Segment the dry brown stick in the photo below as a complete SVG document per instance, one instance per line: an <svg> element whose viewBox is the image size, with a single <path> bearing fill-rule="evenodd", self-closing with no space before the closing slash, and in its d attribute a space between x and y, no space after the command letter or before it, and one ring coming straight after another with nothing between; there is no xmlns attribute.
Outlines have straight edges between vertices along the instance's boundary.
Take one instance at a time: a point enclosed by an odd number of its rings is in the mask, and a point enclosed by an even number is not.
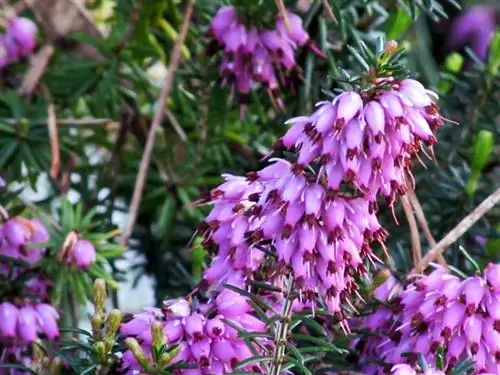
<svg viewBox="0 0 500 375"><path fill-rule="evenodd" d="M407 196L402 196L401 199L402 206L409 225L411 237L412 254L413 266L417 265L422 259L422 249L421 245L419 232L416 220L411 205Z"/></svg>
<svg viewBox="0 0 500 375"><path fill-rule="evenodd" d="M45 71L48 64L54 52L54 47L52 44L48 44L43 46L39 52L33 57L32 62L30 68L25 76L20 89L19 90L21 94L26 95L30 95L34 90L38 84Z"/></svg>
<svg viewBox="0 0 500 375"><path fill-rule="evenodd" d="M431 248L435 246L436 242L431 232L427 221L422 207L416 195L414 190L410 187L407 193L411 204L414 210L415 216L421 229L423 230L425 236L428 243ZM446 261L442 255L439 255L438 261L442 266L447 266Z"/></svg>
<svg viewBox="0 0 500 375"><path fill-rule="evenodd" d="M48 112L48 119L47 123L49 134L50 143L51 149L51 167L50 174L52 178L56 178L59 173L61 161L60 160L60 149L57 128L56 116L55 112L55 108L53 104L49 104L47 112Z"/></svg>
<svg viewBox="0 0 500 375"><path fill-rule="evenodd" d="M290 30L291 26L289 20L287 11L283 0L275 0L276 5L283 19L288 30Z"/></svg>
<svg viewBox="0 0 500 375"><path fill-rule="evenodd" d="M411 273L420 273L432 262L438 258L446 249L458 239L468 230L484 215L496 205L500 200L500 187L496 191L489 196L478 206L470 213L452 230L427 253L420 263L415 266Z"/></svg>
<svg viewBox="0 0 500 375"><path fill-rule="evenodd" d="M62 229L55 219L54 219L42 209L32 202L18 195L17 198L24 206L34 211L39 215L43 217L46 221L51 223L51 224L56 230L61 231Z"/></svg>
<svg viewBox="0 0 500 375"><path fill-rule="evenodd" d="M339 23L338 22L332 9L332 8L328 2L328 0L322 0L322 3L325 10L328 15L334 23L335 24Z"/></svg>
<svg viewBox="0 0 500 375"><path fill-rule="evenodd" d="M123 247L127 246L128 242L133 230L142 198L146 178L152 156L155 141L156 133L162 122L165 111L164 109L171 90L175 71L179 63L181 56L181 48L184 43L193 10L194 0L190 0L186 9L183 22L180 33L173 50L169 63L167 75L164 81L158 104L149 132L139 169L129 211L129 215L127 224L125 228L120 242Z"/></svg>
<svg viewBox="0 0 500 375"><path fill-rule="evenodd" d="M188 141L188 138L182 127L172 112L167 110L166 113L167 117L169 121L181 140L185 143Z"/></svg>

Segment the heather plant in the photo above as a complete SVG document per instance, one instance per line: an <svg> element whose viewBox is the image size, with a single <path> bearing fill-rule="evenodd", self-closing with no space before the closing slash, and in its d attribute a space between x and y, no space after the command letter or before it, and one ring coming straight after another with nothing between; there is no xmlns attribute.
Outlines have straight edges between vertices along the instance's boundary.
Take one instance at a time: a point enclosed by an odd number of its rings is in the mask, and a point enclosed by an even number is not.
<svg viewBox="0 0 500 375"><path fill-rule="evenodd" d="M500 43L495 6L487 4L407 0L397 2L246 0L219 1L51 0L23 1L0 1L0 367L0 374L72 375L377 374L500 374L500 311L498 117ZM145 280L149 281L156 302L146 300Z"/></svg>

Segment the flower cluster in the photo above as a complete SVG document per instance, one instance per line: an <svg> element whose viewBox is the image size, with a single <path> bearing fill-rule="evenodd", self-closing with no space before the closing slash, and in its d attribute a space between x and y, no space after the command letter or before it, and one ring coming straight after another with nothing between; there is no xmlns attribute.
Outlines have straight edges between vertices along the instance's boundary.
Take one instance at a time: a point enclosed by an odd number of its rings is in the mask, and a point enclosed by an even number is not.
<svg viewBox="0 0 500 375"><path fill-rule="evenodd" d="M424 150L423 145L431 145L436 142L435 130L443 124L442 118L438 113L438 108L434 101L436 94L426 89L417 81L410 79L399 81L388 78L379 80L377 86L369 91L360 93L351 91L340 94L331 102L327 101L318 103L318 109L310 116L301 116L288 121L292 126L280 140L279 145L287 149L295 149L298 154L298 163L305 167L317 160L321 165L320 177L326 176L329 188L335 191L340 189L342 182L351 183L361 194L374 201L379 194L388 198L389 202L393 203L397 194L403 194L407 191L408 178L411 174L411 157Z"/></svg>
<svg viewBox="0 0 500 375"><path fill-rule="evenodd" d="M59 336L59 332L57 324L58 314L54 307L46 303L35 303L27 301L17 302L16 300L16 304L8 302L0 303L0 339L17 345L31 343L38 339L42 335L51 340L55 339Z"/></svg>
<svg viewBox="0 0 500 375"><path fill-rule="evenodd" d="M223 282L226 276L236 272L241 272L250 277L254 271L268 268L267 280L274 280L275 284L282 285L283 267L291 270L294 280L294 288L300 291L302 298L312 301L321 296L331 312L341 315L341 306L356 289L355 276L365 272L363 261L374 257L371 250L371 243L376 240L383 243L387 234L379 223L374 213L370 212L369 202L361 198L354 198L333 193L326 183L313 172L282 159L275 159L273 163L258 172L249 173L247 177L226 176L226 182L211 192L211 198L214 208L207 217L202 230L206 238L205 245L216 244L217 255L205 274L205 280L211 284ZM271 253L274 259L265 255Z"/></svg>
<svg viewBox="0 0 500 375"><path fill-rule="evenodd" d="M438 267L430 274L419 277L400 294L377 309L363 320L361 327L377 333L377 336L371 336L361 342L364 354L380 359L389 364L413 363L420 353L428 363L435 363L437 349L442 348L445 353L445 370L450 369L461 360L469 358L474 362L475 373L480 374L488 373L500 375L500 264L489 264L486 268L483 276L473 276L462 280L451 274L444 268ZM373 364L368 364L365 369L366 374L381 374L384 372ZM382 292L381 297L389 295Z"/></svg>
<svg viewBox="0 0 500 375"><path fill-rule="evenodd" d="M238 326L248 332L265 332L265 324L251 313L252 309L246 298L226 288L214 298L207 303L191 304L186 299L169 300L165 301L162 308L152 308L143 313L135 315L132 320L122 325L121 332L126 336L136 338L141 345L144 353L151 359L151 345L153 340L151 330L151 324L155 321L162 322L165 336L169 345L179 344L179 354L172 360L172 364L181 362L185 364L197 366L192 369L174 370L174 374L188 374L192 375L213 374L221 375L233 371L238 363L253 356L247 344L242 340L234 326ZM133 354L130 350L124 353L123 359L124 369L129 374L134 374L142 368ZM262 372L261 365L253 364L241 369L256 372ZM234 280L230 283L242 284L242 280ZM268 346L273 343L262 340L262 344Z"/></svg>
<svg viewBox="0 0 500 375"><path fill-rule="evenodd" d="M49 241L49 235L43 223L37 219L28 219L21 217L14 217L5 221L0 229L0 253L5 256L24 261L30 264L40 261L46 249L40 247L34 246L33 243L43 243Z"/></svg>
<svg viewBox="0 0 500 375"><path fill-rule="evenodd" d="M224 52L220 66L220 73L223 79L223 83L230 85L232 93L238 92L240 102L243 106L248 103L250 91L257 83L261 83L280 108L285 108L279 96L279 90L280 86L286 87L292 85L285 75L297 71L295 58L296 48L308 45L315 53L322 55L303 27L301 18L293 13L287 13L288 26L282 17L278 17L274 30L258 29L254 27L246 27L239 19L235 7L227 6L220 9L211 22L209 32L218 48Z"/></svg>
<svg viewBox="0 0 500 375"><path fill-rule="evenodd" d="M8 22L5 34L0 35L0 69L9 64L16 61L32 52L36 45L36 39L37 27L32 21L26 18L16 17L8 21Z"/></svg>
<svg viewBox="0 0 500 375"><path fill-rule="evenodd" d="M415 375L419 374L428 375L447 375L443 372L435 369L429 368L423 371L418 371L416 370L412 367L406 364L401 364L394 366L391 371L392 375Z"/></svg>
<svg viewBox="0 0 500 375"><path fill-rule="evenodd" d="M43 336L49 339L55 339L59 334L57 323L58 313L50 304L46 303L48 299L47 289L48 281L41 276L22 283L23 293L17 293L13 299L6 295L0 295L0 342L14 347L31 343ZM6 220L0 229L0 256L19 260L31 265L40 261L46 249L34 244L49 241L49 235L44 225L37 219L30 220L20 217L15 217ZM14 282L26 271L25 267L16 265L8 261L0 261L0 274L4 277L10 276Z"/></svg>

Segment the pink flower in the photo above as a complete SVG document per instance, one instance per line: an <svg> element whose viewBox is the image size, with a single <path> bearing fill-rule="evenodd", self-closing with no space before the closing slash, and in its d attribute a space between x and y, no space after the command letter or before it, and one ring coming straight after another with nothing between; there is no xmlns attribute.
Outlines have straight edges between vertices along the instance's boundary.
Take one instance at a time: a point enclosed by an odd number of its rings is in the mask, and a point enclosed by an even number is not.
<svg viewBox="0 0 500 375"><path fill-rule="evenodd" d="M86 269L95 262L96 258L96 253L94 245L90 241L83 239L79 239L71 250L70 259L72 263L81 268Z"/></svg>
<svg viewBox="0 0 500 375"><path fill-rule="evenodd" d="M32 52L35 47L36 43L36 38L37 28L35 24L30 20L26 18L18 17L10 21L7 31L7 34L15 40L22 55Z"/></svg>

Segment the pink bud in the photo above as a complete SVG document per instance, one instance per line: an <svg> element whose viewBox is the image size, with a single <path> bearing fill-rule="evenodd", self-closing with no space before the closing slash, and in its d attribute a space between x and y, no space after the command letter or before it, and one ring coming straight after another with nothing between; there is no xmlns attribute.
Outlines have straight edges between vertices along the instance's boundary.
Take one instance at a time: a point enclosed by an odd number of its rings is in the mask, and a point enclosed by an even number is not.
<svg viewBox="0 0 500 375"><path fill-rule="evenodd" d="M282 143L286 148L290 148L296 145L301 138L305 136L304 131L304 126L310 122L310 117L301 116L303 117L298 117L288 120L285 124L292 124L292 125L281 139Z"/></svg>
<svg viewBox="0 0 500 375"><path fill-rule="evenodd" d="M306 186L306 178L302 175L295 175L291 176L282 193L282 199L286 202L292 202L298 199L301 194Z"/></svg>
<svg viewBox="0 0 500 375"><path fill-rule="evenodd" d="M385 135L385 119L384 112L383 108L379 102L375 101L371 101L365 105L364 110L364 118L368 126L371 130L373 134L376 138Z"/></svg>
<svg viewBox="0 0 500 375"><path fill-rule="evenodd" d="M222 316L216 316L215 318L211 319L208 320L205 326L206 332L209 337L214 338L221 337L224 333L225 329L225 325L222 320L221 321Z"/></svg>
<svg viewBox="0 0 500 375"><path fill-rule="evenodd" d="M408 365L404 364L400 364L392 367L391 371L392 375L417 375L417 372Z"/></svg>
<svg viewBox="0 0 500 375"><path fill-rule="evenodd" d="M59 318L59 315L55 309L50 305L42 303L43 304L37 304L35 307L37 314L37 319L40 330L46 335L48 339L53 340L59 336L59 331L57 323L57 319Z"/></svg>
<svg viewBox="0 0 500 375"><path fill-rule="evenodd" d="M19 309L18 322L18 332L23 341L27 343L31 343L37 339L37 335L36 314L35 310L30 306L26 306Z"/></svg>
<svg viewBox="0 0 500 375"><path fill-rule="evenodd" d="M360 153L363 148L363 136L364 134L360 123L358 119L352 119L346 126L344 132L344 137L347 147L349 153L356 155Z"/></svg>
<svg viewBox="0 0 500 375"><path fill-rule="evenodd" d="M331 163L326 166L326 173L328 182L328 186L333 190L338 190L340 186L343 179L344 174L344 170L341 163L337 163L335 164Z"/></svg>
<svg viewBox="0 0 500 375"><path fill-rule="evenodd" d="M7 34L13 38L18 44L23 55L31 52L35 48L36 42L36 38L37 28L35 24L30 20L26 18L19 17L12 20L9 25L7 30Z"/></svg>
<svg viewBox="0 0 500 375"><path fill-rule="evenodd" d="M299 16L293 13L287 12L288 28L285 21L281 16L277 21L276 25L276 29L283 34L287 35L290 39L298 45L301 46L305 45L309 40L309 36L303 27L302 20Z"/></svg>
<svg viewBox="0 0 500 375"><path fill-rule="evenodd" d="M451 338L450 342L448 345L448 356L455 361L461 358L467 344L466 339L464 336L454 335Z"/></svg>
<svg viewBox="0 0 500 375"><path fill-rule="evenodd" d="M202 367L208 367L210 364L211 340L207 337L197 341L193 342L190 347L192 355Z"/></svg>
<svg viewBox="0 0 500 375"><path fill-rule="evenodd" d="M5 337L12 338L16 338L16 328L18 321L19 310L12 304L8 302L0 303L0 334Z"/></svg>
<svg viewBox="0 0 500 375"><path fill-rule="evenodd" d="M184 299L178 298L180 299L171 299L163 301L163 312L169 317L175 317L173 318L182 317L186 317L190 315L191 309L188 301Z"/></svg>
<svg viewBox="0 0 500 375"><path fill-rule="evenodd" d="M323 216L323 220L326 225L327 229L331 231L337 228L341 228L343 226L345 215L345 204L343 200L336 199L336 200L331 201L327 204L325 208L325 212Z"/></svg>
<svg viewBox="0 0 500 375"><path fill-rule="evenodd" d="M304 191L304 195L305 211L307 215L312 215L317 216L323 204L323 200L325 192L322 186L318 184L309 184Z"/></svg>
<svg viewBox="0 0 500 375"><path fill-rule="evenodd" d="M487 281L489 285L491 285L492 289L496 292L500 292L500 264L496 264L490 263L486 268L484 273Z"/></svg>
<svg viewBox="0 0 500 375"><path fill-rule="evenodd" d="M346 124L350 121L362 110L363 104L361 97L357 93L351 91L340 94L336 99L337 105L337 114L336 127L342 128Z"/></svg>
<svg viewBox="0 0 500 375"><path fill-rule="evenodd" d="M13 218L6 221L3 227L3 232L5 237L7 241L11 246L18 247L22 246L27 244L31 236L31 232L26 220L17 218Z"/></svg>
<svg viewBox="0 0 500 375"><path fill-rule="evenodd" d="M232 345L232 341L222 339L220 340L214 340L212 344L212 353L214 357L219 359L225 363L231 363L237 356L235 351Z"/></svg>
<svg viewBox="0 0 500 375"><path fill-rule="evenodd" d="M250 307L248 303L246 298L236 293L229 290L224 290L216 299L218 313L226 317L237 316L250 310Z"/></svg>
<svg viewBox="0 0 500 375"><path fill-rule="evenodd" d="M79 239L74 246L71 252L71 260L78 266L85 269L95 262L96 258L96 252L94 246L90 241L83 239Z"/></svg>
<svg viewBox="0 0 500 375"><path fill-rule="evenodd" d="M293 228L299 221L302 217L303 216L305 211L305 204L299 201L292 201L287 208L286 212L285 221L285 225L287 225Z"/></svg>
<svg viewBox="0 0 500 375"><path fill-rule="evenodd" d="M175 319L167 321L164 325L164 332L167 337L169 343L171 344L177 341L183 336L184 332L184 328L182 323L180 319Z"/></svg>
<svg viewBox="0 0 500 375"><path fill-rule="evenodd" d="M449 306L444 313L443 318L443 324L445 328L452 330L460 324L461 324L465 316L465 306L459 302L455 302Z"/></svg>
<svg viewBox="0 0 500 375"><path fill-rule="evenodd" d="M323 105L313 114L312 119L314 123L315 128L319 133L324 134L333 128L333 126L336 116L336 109L329 101Z"/></svg>
<svg viewBox="0 0 500 375"><path fill-rule="evenodd" d="M205 271L204 275L204 279L209 282L212 283L220 281L222 277L226 275L231 270L231 266L230 262L228 258L215 257L210 265L210 267Z"/></svg>
<svg viewBox="0 0 500 375"><path fill-rule="evenodd" d="M204 335L204 318L202 314L195 313L190 316L186 317L184 323L184 328L187 334L192 337L196 339L201 339Z"/></svg>
<svg viewBox="0 0 500 375"><path fill-rule="evenodd" d="M396 94L389 92L382 94L379 98L379 102L384 108L387 114L393 118L398 118L403 116L403 107L399 98Z"/></svg>
<svg viewBox="0 0 500 375"><path fill-rule="evenodd" d="M472 277L463 282L463 289L462 291L465 296L465 299L467 307L467 312L470 314L476 311L477 308L481 302L485 293L485 287L483 279L478 277Z"/></svg>
<svg viewBox="0 0 500 375"><path fill-rule="evenodd" d="M214 17L211 22L210 28L215 37L221 40L223 36L234 22L236 22L236 12L235 8L228 6L221 8Z"/></svg>

